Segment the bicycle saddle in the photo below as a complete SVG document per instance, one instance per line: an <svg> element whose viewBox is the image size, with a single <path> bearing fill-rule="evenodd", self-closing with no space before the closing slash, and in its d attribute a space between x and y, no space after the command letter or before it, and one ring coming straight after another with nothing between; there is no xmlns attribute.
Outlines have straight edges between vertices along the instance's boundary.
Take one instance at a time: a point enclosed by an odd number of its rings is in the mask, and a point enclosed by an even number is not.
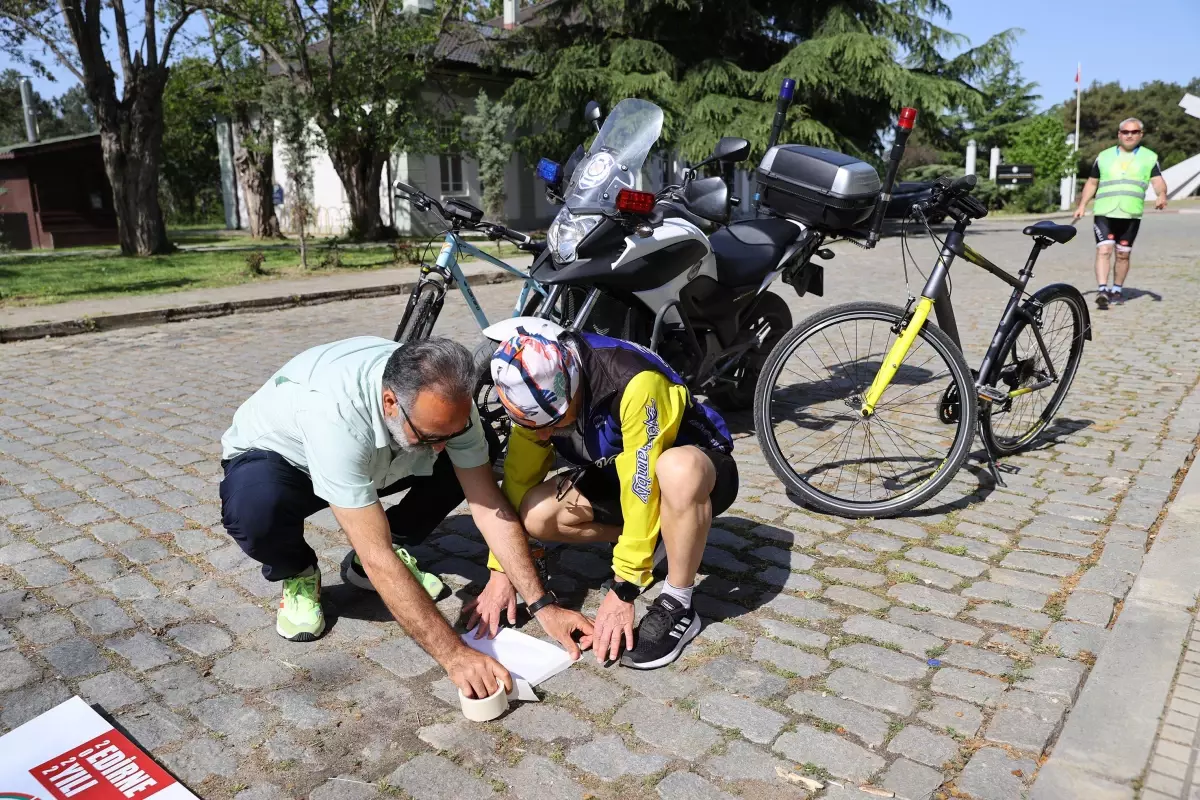
<svg viewBox="0 0 1200 800"><path fill-rule="evenodd" d="M1057 224L1047 220L1043 220L1024 228L1022 232L1025 235L1046 238L1058 243L1066 243L1073 239L1077 232L1076 227Z"/></svg>

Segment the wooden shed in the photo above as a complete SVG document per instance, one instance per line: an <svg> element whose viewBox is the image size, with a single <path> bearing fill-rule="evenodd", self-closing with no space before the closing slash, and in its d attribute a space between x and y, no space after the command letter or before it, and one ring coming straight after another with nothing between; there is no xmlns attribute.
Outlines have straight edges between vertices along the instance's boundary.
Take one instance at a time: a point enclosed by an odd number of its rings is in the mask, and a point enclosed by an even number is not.
<svg viewBox="0 0 1200 800"><path fill-rule="evenodd" d="M90 133L0 147L0 190L0 234L5 244L12 249L50 249L76 246L117 244L118 233L111 188L104 169L99 133Z"/></svg>

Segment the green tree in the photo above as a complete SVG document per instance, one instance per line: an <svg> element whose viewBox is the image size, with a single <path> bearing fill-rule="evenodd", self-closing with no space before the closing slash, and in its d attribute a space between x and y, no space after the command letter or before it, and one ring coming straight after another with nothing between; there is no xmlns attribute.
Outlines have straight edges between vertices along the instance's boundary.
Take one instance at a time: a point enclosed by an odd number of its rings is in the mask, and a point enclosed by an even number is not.
<svg viewBox="0 0 1200 800"><path fill-rule="evenodd" d="M0 46L10 57L44 75L49 73L31 45L37 45L82 83L100 131L104 166L112 189L121 251L127 255L151 255L171 251L158 196L162 146L162 100L176 37L194 9L186 0L149 0L129 14L123 2L90 0L0 0ZM116 69L108 60L106 40L114 44L119 61ZM134 27L136 39L130 36L130 27Z"/></svg>
<svg viewBox="0 0 1200 800"><path fill-rule="evenodd" d="M215 222L221 220L220 170L215 127L221 104L219 92L219 74L213 64L201 58L191 57L180 60L173 67L164 92L164 125L162 178L164 190L162 197L168 220L172 222L189 223Z"/></svg>
<svg viewBox="0 0 1200 800"><path fill-rule="evenodd" d="M312 161L317 144L312 126L313 112L306 98L290 83L277 88L277 100L273 105L280 138L283 145L286 205L292 226L299 237L301 263L304 268L308 268L307 253L308 232L314 217L313 176Z"/></svg>
<svg viewBox="0 0 1200 800"><path fill-rule="evenodd" d="M269 60L265 51L251 49L236 29L226 20L205 13L214 64L219 77L222 115L227 116L235 179L241 190L240 200L245 204L245 215L251 236L262 239L279 237L281 233L273 202L274 176L274 120L266 111L272 104L264 100L279 78L273 79L268 74Z"/></svg>
<svg viewBox="0 0 1200 800"><path fill-rule="evenodd" d="M962 157L968 140L975 139L981 155L994 147L1007 148L1019 130L1028 120L1036 115L1036 105L1041 96L1035 93L1037 84L1025 81L1020 74L1020 66L1011 58L1011 51L1007 51L1000 62L987 72L979 84L981 99L980 105L974 108L957 108L942 116L939 121L941 135L938 140L948 151Z"/></svg>
<svg viewBox="0 0 1200 800"><path fill-rule="evenodd" d="M39 138L43 139L89 132L95 130L94 120L87 105L82 87L77 84L57 99L47 101L35 89L32 94ZM0 146L26 142L26 132L20 90L21 74L12 68L0 73Z"/></svg>
<svg viewBox="0 0 1200 800"><path fill-rule="evenodd" d="M57 135L65 135L97 131L95 116L93 112L85 90L82 85L76 84L59 97L54 100L56 115L56 125L63 132Z"/></svg>
<svg viewBox="0 0 1200 800"><path fill-rule="evenodd" d="M1014 203L1030 211L1043 211L1054 206L1057 201L1060 179L1069 172L1072 158L1072 148L1067 144L1066 135L1061 118L1056 114L1043 114L1032 118L1018 128L1003 156L1004 163L1033 165L1035 178L1034 183L1019 190L1013 197Z"/></svg>
<svg viewBox="0 0 1200 800"><path fill-rule="evenodd" d="M629 95L658 102L665 114L663 141L693 160L706 156L720 135L741 135L754 144L753 158L761 155L773 117L774 98L783 77L797 80L795 103L783 135L785 140L831 146L862 156L877 157L884 147L879 135L900 105L915 105L926 115L952 108L982 109L981 95L969 85L1005 58L1014 33L1006 32L950 58L941 53L966 41L935 23L950 14L942 0L829 0L819 3L748 0L744 3L706 3L695 0L564 0L545 9L542 24L523 27L504 50L504 57L520 60L535 76L515 81L505 99L517 109L517 121L531 133L520 144L529 155L566 156L587 133L581 110L589 98L608 106Z"/></svg>
<svg viewBox="0 0 1200 800"><path fill-rule="evenodd" d="M502 219L506 197L504 186L505 172L513 153L513 145L510 139L514 109L501 102L489 100L482 88L475 100L475 113L463 117L465 143L469 152L478 162L480 179L483 191L483 208L488 219Z"/></svg>
<svg viewBox="0 0 1200 800"><path fill-rule="evenodd" d="M1143 143L1158 153L1161 167L1168 168L1200 152L1200 121L1186 114L1178 104L1185 92L1200 95L1200 76L1186 85L1160 81L1149 82L1137 88L1124 89L1117 83L1094 83L1082 92L1080 127L1080 148L1078 156L1078 174L1086 176L1099 152L1116 144L1118 124L1126 118L1135 117L1143 121L1146 132ZM1059 106L1064 125L1073 131L1075 122L1075 97Z"/></svg>
<svg viewBox="0 0 1200 800"><path fill-rule="evenodd" d="M351 235L357 238L376 239L384 232L380 216L380 187L383 167L390 152L429 152L435 145L444 108L425 99L437 40L456 18L457 5L441 5L435 14L408 12L399 0L329 0L321 5L270 0L197 0L203 7L238 23L250 43L265 50L274 68L291 83L312 111L324 145L346 193L350 207Z"/></svg>

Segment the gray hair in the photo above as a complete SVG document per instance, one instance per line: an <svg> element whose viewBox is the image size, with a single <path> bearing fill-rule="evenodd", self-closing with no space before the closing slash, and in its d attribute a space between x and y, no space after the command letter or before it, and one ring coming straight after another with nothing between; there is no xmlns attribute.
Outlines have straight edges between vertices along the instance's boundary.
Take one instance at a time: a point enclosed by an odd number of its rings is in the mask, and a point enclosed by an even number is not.
<svg viewBox="0 0 1200 800"><path fill-rule="evenodd" d="M1120 128L1124 127L1126 123L1132 122L1136 122L1141 130L1144 132L1145 128L1144 123L1140 119L1131 117L1127 118L1120 123L1118 127Z"/></svg>
<svg viewBox="0 0 1200 800"><path fill-rule="evenodd" d="M435 391L444 398L454 400L473 397L478 372L473 356L463 345L446 338L430 338L403 344L393 352L385 366L382 382L383 388L391 390L396 396L402 408L410 409L417 395L422 389Z"/></svg>

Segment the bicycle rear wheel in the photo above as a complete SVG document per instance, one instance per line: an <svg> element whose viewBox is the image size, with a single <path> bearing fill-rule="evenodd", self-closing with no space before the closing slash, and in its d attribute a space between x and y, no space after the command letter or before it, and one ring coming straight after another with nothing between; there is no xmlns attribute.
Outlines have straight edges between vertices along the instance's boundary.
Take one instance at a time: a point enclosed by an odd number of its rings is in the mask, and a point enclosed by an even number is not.
<svg viewBox="0 0 1200 800"><path fill-rule="evenodd" d="M1041 334L1058 380L1046 386L1012 397L1005 402L985 402L980 410L983 437L996 455L1010 455L1029 445L1045 429L1059 409L1078 371L1086 335L1086 306L1082 296L1072 287L1053 285L1040 290L1033 296L1042 306L1038 322L1032 324L1023 317L1016 317L1003 336L1002 356L986 377L985 384L1010 393L1035 386L1050 379L1047 361L1034 333L1035 326Z"/></svg>
<svg viewBox="0 0 1200 800"><path fill-rule="evenodd" d="M445 289L434 283L422 283L415 290L415 297L411 299L402 320L395 333L394 341L402 343L424 339L429 337L442 307Z"/></svg>
<svg viewBox="0 0 1200 800"><path fill-rule="evenodd" d="M857 302L831 307L804 320L779 343L763 367L756 392L755 425L763 454L776 475L808 504L832 514L849 517L890 516L915 508L938 493L960 468L973 438L977 411L972 376L962 354L945 333L926 322L872 415L862 417L861 403L890 348L904 318L903 309L879 303Z"/></svg>

